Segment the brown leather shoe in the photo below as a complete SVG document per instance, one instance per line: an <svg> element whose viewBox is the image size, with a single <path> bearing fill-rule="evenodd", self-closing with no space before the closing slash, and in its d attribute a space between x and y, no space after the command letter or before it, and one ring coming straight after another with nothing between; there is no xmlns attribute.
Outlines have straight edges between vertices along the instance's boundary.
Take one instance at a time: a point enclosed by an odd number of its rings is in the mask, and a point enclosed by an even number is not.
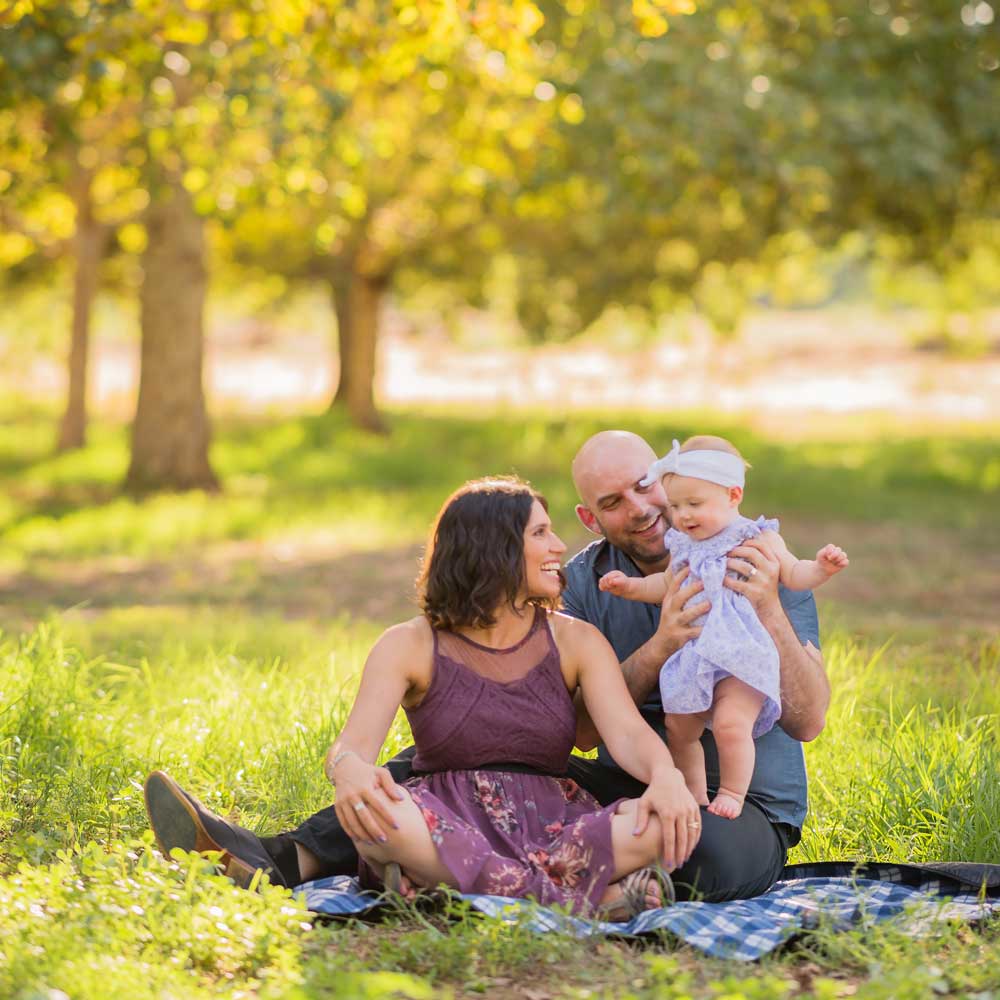
<svg viewBox="0 0 1000 1000"><path fill-rule="evenodd" d="M252 832L223 820L182 789L163 771L154 771L147 777L144 787L144 798L151 825L161 851L168 856L173 848L180 848L189 852L218 851L222 855L218 862L220 871L242 888L249 888L258 870L266 873L272 883L285 884L271 856L266 852L260 839Z"/></svg>

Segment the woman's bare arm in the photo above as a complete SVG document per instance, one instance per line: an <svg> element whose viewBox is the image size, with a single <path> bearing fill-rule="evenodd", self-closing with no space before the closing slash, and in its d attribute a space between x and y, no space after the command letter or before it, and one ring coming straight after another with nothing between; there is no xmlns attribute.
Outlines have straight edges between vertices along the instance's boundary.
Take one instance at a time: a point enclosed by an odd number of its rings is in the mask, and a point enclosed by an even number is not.
<svg viewBox="0 0 1000 1000"><path fill-rule="evenodd" d="M421 667L430 665L430 629L426 621L420 618L390 628L377 641L366 661L359 689L346 723L327 753L324 770L329 780L337 785L336 811L345 830L352 839L383 840L386 828L393 825L385 796L399 798L401 793L387 769L376 767L375 762L398 709L410 689L421 684Z"/></svg>
<svg viewBox="0 0 1000 1000"><path fill-rule="evenodd" d="M662 857L670 869L685 862L694 848L700 833L699 808L675 765L665 744L643 719L628 692L612 647L595 627L579 620L558 616L556 635L564 668L574 672L589 714L617 763L630 774L648 786L638 804L636 833L642 832L651 813L658 816L663 836Z"/></svg>
<svg viewBox="0 0 1000 1000"><path fill-rule="evenodd" d="M705 601L686 608L686 603L703 590L701 582L686 584L690 569L685 566L678 574L671 575L669 569L664 579L667 583L666 594L663 600L658 628L650 638L621 663L619 668L633 703L637 705L643 704L657 685L661 668L668 658L688 641L700 635L701 629L691 623L710 610L710 603ZM599 743L599 736L582 697L579 693L576 699L577 719L577 747L583 750L593 749Z"/></svg>

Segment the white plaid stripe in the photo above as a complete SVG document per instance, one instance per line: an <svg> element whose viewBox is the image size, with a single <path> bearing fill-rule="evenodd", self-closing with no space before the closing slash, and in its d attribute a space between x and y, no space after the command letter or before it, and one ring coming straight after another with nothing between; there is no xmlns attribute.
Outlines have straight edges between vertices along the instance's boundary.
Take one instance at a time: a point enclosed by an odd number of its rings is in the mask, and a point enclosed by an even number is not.
<svg viewBox="0 0 1000 1000"><path fill-rule="evenodd" d="M943 918L975 921L1000 913L1000 897L982 899L974 892L947 896L954 886L930 875L919 888L902 885L887 868L881 881L821 877L803 878L779 882L767 893L754 899L721 903L679 902L668 908L644 912L627 923L600 922L565 916L527 901L480 895L465 896L476 910L512 923L521 920L538 932L559 931L581 937L603 934L629 937L666 930L688 944L713 956L753 961L770 952L791 936L815 926L820 918L844 929L901 916L910 933L921 934ZM385 904L374 894L360 892L355 879L339 876L307 883L296 890L304 894L307 907L318 915L355 916L376 910Z"/></svg>

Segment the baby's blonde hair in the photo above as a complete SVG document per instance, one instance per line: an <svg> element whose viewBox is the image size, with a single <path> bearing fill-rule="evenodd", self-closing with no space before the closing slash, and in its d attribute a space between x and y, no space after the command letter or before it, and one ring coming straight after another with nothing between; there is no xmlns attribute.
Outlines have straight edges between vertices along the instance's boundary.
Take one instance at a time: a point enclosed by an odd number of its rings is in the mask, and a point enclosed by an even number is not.
<svg viewBox="0 0 1000 1000"><path fill-rule="evenodd" d="M741 459L748 470L752 467L733 444L725 438L711 435L695 435L684 441L680 448L681 453L697 450L719 451L733 455Z"/></svg>

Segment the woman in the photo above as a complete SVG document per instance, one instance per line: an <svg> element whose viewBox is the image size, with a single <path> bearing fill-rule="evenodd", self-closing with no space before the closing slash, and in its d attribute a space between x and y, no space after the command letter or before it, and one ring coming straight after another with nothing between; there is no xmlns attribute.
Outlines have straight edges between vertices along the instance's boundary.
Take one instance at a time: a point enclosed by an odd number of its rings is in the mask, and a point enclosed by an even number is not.
<svg viewBox="0 0 1000 1000"><path fill-rule="evenodd" d="M464 891L524 897L618 920L662 903L669 882L656 863L671 871L687 860L700 834L699 809L663 743L644 721L629 696L616 657L604 637L590 625L555 612L563 585L559 561L567 548L553 532L543 497L517 479L494 478L467 482L448 499L437 518L420 581L421 615L384 632L369 656L351 715L326 758L325 773L337 787L336 812L360 853L362 882L404 889L445 884ZM641 797L604 807L563 775L575 737L574 697L579 694L616 762L649 787ZM413 777L399 786L375 761L400 704L408 716L417 750Z"/></svg>

